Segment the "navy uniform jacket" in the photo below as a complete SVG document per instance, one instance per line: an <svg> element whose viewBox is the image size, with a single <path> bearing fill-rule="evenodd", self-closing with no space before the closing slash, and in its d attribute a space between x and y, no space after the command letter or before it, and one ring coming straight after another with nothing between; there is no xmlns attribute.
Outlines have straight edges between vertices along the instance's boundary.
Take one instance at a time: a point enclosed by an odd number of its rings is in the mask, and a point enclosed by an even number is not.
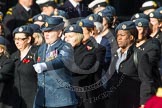
<svg viewBox="0 0 162 108"><path fill-rule="evenodd" d="M28 12L25 10L23 6L18 3L17 5L11 8L10 7L6 14L6 16L5 16L3 21L5 33L5 36L11 43L12 44L15 46L13 42L13 40L12 33L15 28L29 23L32 23L32 17L40 12L38 11L40 10L33 8L35 7L31 7L31 10ZM15 47L14 49L16 49Z"/></svg>
<svg viewBox="0 0 162 108"><path fill-rule="evenodd" d="M64 5L59 8L62 10L63 10L68 13L70 19L73 18L81 17L85 17L92 13L90 9L87 7L85 7L85 5L81 3L80 6L81 12L81 16L79 16L79 14L77 10L71 3L69 0L67 0L64 4Z"/></svg>
<svg viewBox="0 0 162 108"><path fill-rule="evenodd" d="M102 45L106 48L105 60L104 69L107 71L108 68L111 60L111 46L107 37L102 37L102 39L100 43Z"/></svg>
<svg viewBox="0 0 162 108"><path fill-rule="evenodd" d="M71 46L60 39L59 39L52 45L48 54L46 54L47 44L45 44L41 45L38 51L38 58L37 62L45 62L47 65L47 70L42 73L38 74L38 88L36 97L35 102L36 105L50 107L61 107L65 106L76 105L77 103L77 102L74 91L70 91L72 90L70 88L66 88L66 85L72 85L71 72L67 70L66 66L65 66L63 61L64 61L68 62L71 55L69 54L73 52L73 51Z"/></svg>
<svg viewBox="0 0 162 108"><path fill-rule="evenodd" d="M118 58L117 54L114 54L112 61L109 68L109 75L113 75L112 76L108 83L108 88L111 92L109 96L111 97L108 100L108 107L111 108L120 108L118 107L125 108L135 108L139 107L140 104L144 104L150 97L156 93L155 81L154 80L153 74L152 67L149 63L149 58L147 54L143 54L140 50L138 53L138 66L136 69L135 63L133 57L134 49L135 50L133 45L128 49L127 56L127 57L119 66L118 74L115 67L117 62Z"/></svg>

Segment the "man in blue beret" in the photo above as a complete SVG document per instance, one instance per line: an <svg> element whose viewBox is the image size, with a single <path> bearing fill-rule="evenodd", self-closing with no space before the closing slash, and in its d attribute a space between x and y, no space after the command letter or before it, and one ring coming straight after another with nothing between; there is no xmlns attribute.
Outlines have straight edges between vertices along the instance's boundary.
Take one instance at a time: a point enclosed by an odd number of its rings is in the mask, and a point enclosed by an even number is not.
<svg viewBox="0 0 162 108"><path fill-rule="evenodd" d="M72 64L70 62L73 52L71 45L66 43L65 42L61 40L62 32L64 25L63 19L59 17L47 17L46 21L44 25L41 30L44 34L45 44L41 45L38 51L38 57L37 62L34 66L35 70L38 74L38 90L36 95L34 108L74 108L77 103L76 99L75 94L68 86L72 83L70 79L71 79L71 74L67 69L67 63Z"/></svg>

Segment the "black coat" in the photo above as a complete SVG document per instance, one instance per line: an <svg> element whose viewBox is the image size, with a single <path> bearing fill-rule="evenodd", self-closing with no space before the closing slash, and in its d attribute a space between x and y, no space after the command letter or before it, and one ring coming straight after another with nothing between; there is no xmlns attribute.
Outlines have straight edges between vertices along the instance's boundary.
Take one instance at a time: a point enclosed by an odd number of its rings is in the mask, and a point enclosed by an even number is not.
<svg viewBox="0 0 162 108"><path fill-rule="evenodd" d="M108 100L107 105L108 108L138 108L140 104L144 104L151 96L155 94L156 90L154 79L153 74L152 67L149 63L149 58L147 54L146 53L144 54L140 51L138 51L138 67L135 66L135 63L133 58L134 56L134 46L132 45L129 49L127 53L127 57L119 66L119 70L118 74L115 67L118 59L118 58L117 54L114 54L112 61L110 65L109 70L110 76L112 75L111 79L108 82L108 89L110 92Z"/></svg>
<svg viewBox="0 0 162 108"><path fill-rule="evenodd" d="M17 51L16 50L16 49L15 45L13 41L13 38L12 33L15 28L26 24L32 23L32 17L35 15L41 13L38 11L40 10L34 7L31 7L31 10L28 12L25 10L23 6L18 3L17 4L17 5L13 7L8 10L5 17L4 18L3 22L5 34L5 37L10 41L13 46L10 46L13 47L14 45L14 49L12 48L11 49L12 51L11 52Z"/></svg>
<svg viewBox="0 0 162 108"><path fill-rule="evenodd" d="M11 90L13 86L13 78L14 70L13 72L14 68L14 64L12 60L3 55L4 56L0 56L0 108L11 108L12 104L12 102L11 104L12 100L10 96L11 96L12 92Z"/></svg>
<svg viewBox="0 0 162 108"><path fill-rule="evenodd" d="M89 58L86 59L90 65L89 65L85 63L83 64L86 66L90 68L92 67L92 62L93 60L93 63L97 61L99 62L99 66L97 71L93 73L89 74L88 73L88 77L86 77L80 82L85 85L82 85L83 86L85 87L86 85L90 87L91 86L95 84L101 79L103 66L105 58L106 48L96 42L96 41L92 36L84 45L85 50L88 50L90 55L91 54L93 54L93 56L96 56L96 59L92 60L92 55L91 55L91 59ZM101 87L97 88L96 88L92 90L86 92L83 97L82 97L84 102L78 108L96 108L100 107L104 108L104 104L105 105L103 100L99 100L93 101L94 98L98 96L103 92L103 88ZM79 55L79 51L77 54ZM81 62L80 62L81 64L83 63ZM84 54L83 51L82 53ZM79 66L79 61L78 64ZM79 59L78 57L77 59Z"/></svg>
<svg viewBox="0 0 162 108"><path fill-rule="evenodd" d="M16 108L32 108L36 91L37 87L37 76L33 66L34 65L36 60L35 61L35 56L37 49L38 48L31 47L31 48L28 53L21 62L20 57L20 52L18 51L13 54L12 54L11 58L14 60L15 64L14 82L13 94L12 99L13 97L13 107Z"/></svg>
<svg viewBox="0 0 162 108"><path fill-rule="evenodd" d="M160 78L159 65L160 60L161 56L161 45L159 40L155 38L149 38L145 43L138 47L138 49L144 53L148 54L149 60L149 62L152 66L153 72L154 70L153 75L154 79L155 78L156 85L157 89L159 86L162 86L162 83Z"/></svg>

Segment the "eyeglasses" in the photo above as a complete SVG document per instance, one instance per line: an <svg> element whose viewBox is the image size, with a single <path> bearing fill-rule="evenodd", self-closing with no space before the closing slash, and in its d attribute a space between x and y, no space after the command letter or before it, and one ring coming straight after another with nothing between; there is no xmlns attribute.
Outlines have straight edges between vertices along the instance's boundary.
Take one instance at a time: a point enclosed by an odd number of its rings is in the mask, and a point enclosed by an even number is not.
<svg viewBox="0 0 162 108"><path fill-rule="evenodd" d="M14 41L23 41L28 38L13 38Z"/></svg>

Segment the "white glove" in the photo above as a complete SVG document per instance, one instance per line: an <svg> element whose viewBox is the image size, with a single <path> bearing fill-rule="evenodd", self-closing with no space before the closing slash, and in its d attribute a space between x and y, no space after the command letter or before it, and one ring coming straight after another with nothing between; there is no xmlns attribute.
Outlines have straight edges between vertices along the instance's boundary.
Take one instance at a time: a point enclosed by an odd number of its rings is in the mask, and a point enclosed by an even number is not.
<svg viewBox="0 0 162 108"><path fill-rule="evenodd" d="M38 73L42 73L43 71L47 70L47 65L44 63L36 63L38 64L34 64L33 66L36 72Z"/></svg>

